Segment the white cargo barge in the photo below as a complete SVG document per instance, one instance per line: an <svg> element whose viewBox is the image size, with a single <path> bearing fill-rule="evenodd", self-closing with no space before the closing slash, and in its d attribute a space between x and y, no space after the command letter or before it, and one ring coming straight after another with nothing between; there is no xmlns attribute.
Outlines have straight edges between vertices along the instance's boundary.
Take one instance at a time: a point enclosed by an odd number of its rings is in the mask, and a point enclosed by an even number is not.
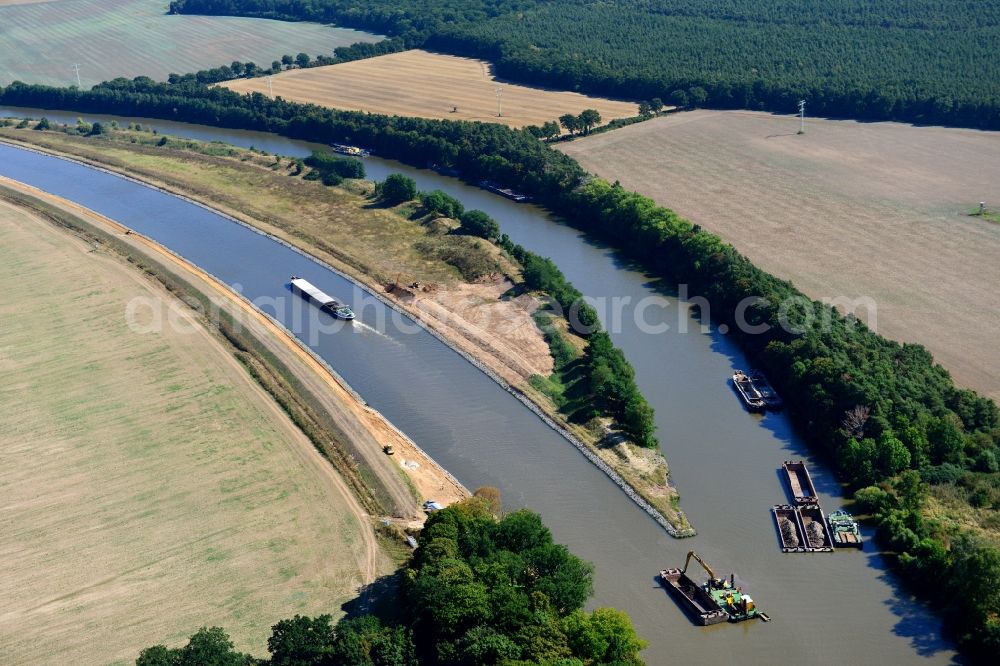
<svg viewBox="0 0 1000 666"><path fill-rule="evenodd" d="M301 296L316 303L321 309L325 310L338 319L352 320L356 317L351 309L345 304L341 303L304 279L293 275L290 280L292 291Z"/></svg>

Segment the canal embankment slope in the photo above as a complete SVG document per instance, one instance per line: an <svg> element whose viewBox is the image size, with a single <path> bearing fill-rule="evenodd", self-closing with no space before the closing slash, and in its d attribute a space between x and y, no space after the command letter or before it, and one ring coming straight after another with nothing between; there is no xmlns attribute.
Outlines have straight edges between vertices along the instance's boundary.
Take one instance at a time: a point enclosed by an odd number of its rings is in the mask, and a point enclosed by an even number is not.
<svg viewBox="0 0 1000 666"><path fill-rule="evenodd" d="M426 221L408 219L408 211L386 210L370 203L371 182L349 180L344 187L330 188L294 177L294 162L276 156L229 146L161 137L152 141L142 133L126 133L128 140L89 139L60 132L40 132L0 128L3 139L115 172L204 205L309 254L359 284L386 303L419 321L427 330L488 375L561 434L673 536L687 536L694 533L682 510L663 453L622 442L608 444L604 428L567 422L551 399L532 385L532 377L550 375L553 361L545 338L532 317L540 301L529 294L510 296L511 286L519 280L519 269L487 243L470 242L465 250L489 271L472 280L424 248L437 240ZM415 282L420 286L415 289L386 288Z"/></svg>
<svg viewBox="0 0 1000 666"><path fill-rule="evenodd" d="M22 204L42 203L71 217L72 222L86 230L109 235L118 249L131 261L140 263L147 272L178 289L187 288L209 300L209 318L244 356L240 358L254 375L310 435L315 445L349 481L354 492L372 513L387 513L405 521L421 520L420 502L432 498L445 505L470 495L467 489L379 413L366 404L325 362L299 343L295 336L216 278L153 241L116 222L72 202L0 176L0 184L6 192L20 193ZM384 453L384 446L392 446L396 453L391 458Z"/></svg>
<svg viewBox="0 0 1000 666"><path fill-rule="evenodd" d="M369 511L354 495L344 478L320 455L292 417L249 374L225 339L213 332L180 293L145 275L111 246L78 228L73 234L17 191L0 190L0 283L4 291L0 337L0 424L0 484L4 489L4 528L0 533L0 550L4 555L0 647L5 663L124 663L133 661L143 646L192 631L204 624L229 626L239 648L258 651L274 622L294 610L311 614L329 613L394 566L379 546ZM169 312L174 326L155 326L156 316Z"/></svg>

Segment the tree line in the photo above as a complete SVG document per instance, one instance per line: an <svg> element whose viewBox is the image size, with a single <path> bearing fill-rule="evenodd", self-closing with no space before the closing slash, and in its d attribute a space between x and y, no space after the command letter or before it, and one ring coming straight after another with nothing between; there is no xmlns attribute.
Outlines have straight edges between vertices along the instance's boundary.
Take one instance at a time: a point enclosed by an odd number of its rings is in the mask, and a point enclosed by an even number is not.
<svg viewBox="0 0 1000 666"><path fill-rule="evenodd" d="M443 215L461 221L457 232L479 237L497 244L522 268L522 284L529 290L543 293L550 301L549 306L569 323L569 331L586 339L587 345L583 364L591 409L583 416L587 419L604 416L612 417L635 444L651 448L656 446L654 411L635 383L635 370L601 326L596 310L585 301L582 293L573 286L553 261L528 250L500 232L500 225L482 210L465 210L461 202L441 190L419 194L423 213ZM392 174L377 188L382 194L391 183L395 195L385 200L396 205L417 197L416 182L401 174ZM556 357L562 339L547 332L546 336Z"/></svg>
<svg viewBox="0 0 1000 666"><path fill-rule="evenodd" d="M352 45L334 48L333 57L321 53L314 58L302 51L296 55L286 54L271 62L269 69L252 62L233 61L231 64L187 74L169 73L168 82L173 84L186 83L212 84L239 78L251 78L275 74L295 68L306 68L330 65L378 56L400 51L406 49L401 39L387 39L375 43L359 42Z"/></svg>
<svg viewBox="0 0 1000 666"><path fill-rule="evenodd" d="M995 55L1000 47L1000 5L994 2L965 3L930 0L842 0L833 4L806 0L658 0L624 3L594 3L589 0L445 0L172 0L171 13L251 16L336 23L389 35L409 48L421 47L492 60L499 76L520 82L636 99L659 98L675 105L794 111L797 100L807 98L811 113L837 117L897 120L1000 129L1000 80L996 76Z"/></svg>
<svg viewBox="0 0 1000 666"><path fill-rule="evenodd" d="M396 616L384 619L372 614L345 617L334 625L330 615L284 619L274 625L268 643L269 659L257 659L237 651L222 628L202 628L182 647L153 646L141 651L136 666L488 666L501 663L507 666L643 666L639 653L646 643L638 637L627 614L609 607L584 612L583 605L592 592L593 567L556 543L538 515L524 509L498 517L488 499L475 497L432 514L419 535L419 545L400 576Z"/></svg>
<svg viewBox="0 0 1000 666"><path fill-rule="evenodd" d="M530 194L570 224L602 238L656 274L689 286L691 295L704 297L713 320L728 324L752 362L763 368L785 397L790 414L814 449L825 454L854 487L890 483L908 468L925 474L949 464L973 474L997 458L1000 430L997 406L990 400L957 386L923 347L886 340L859 322L805 296L791 285L759 269L732 246L643 196L587 175L577 163L526 132L489 124L391 117L331 110L193 85L173 86L141 78L119 79L85 91L14 83L0 91L3 104L165 118L237 128L278 132L294 138L324 142L359 143L384 156L420 166L430 162L456 169L470 183L486 179ZM1000 631L988 615L978 614L981 640L962 643L969 650L1000 647ZM960 616L980 601L951 597L948 601ZM736 319L768 327L764 333L742 333ZM988 594L990 600L1000 597L999 587ZM909 461L899 450L898 442L908 451ZM948 540L939 543L948 553ZM994 547L982 544L984 554ZM927 584L919 592L931 594Z"/></svg>

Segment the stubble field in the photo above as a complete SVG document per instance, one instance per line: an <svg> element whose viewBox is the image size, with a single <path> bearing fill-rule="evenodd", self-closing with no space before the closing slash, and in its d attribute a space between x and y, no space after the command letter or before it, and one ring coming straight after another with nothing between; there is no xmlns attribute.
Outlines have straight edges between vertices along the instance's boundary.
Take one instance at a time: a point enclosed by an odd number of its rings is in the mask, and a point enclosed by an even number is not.
<svg viewBox="0 0 1000 666"><path fill-rule="evenodd" d="M0 307L0 486L2 490L0 649L4 663L131 663L142 647L162 642L175 645L203 625L225 626L239 648L262 655L271 623L294 614L333 613L387 563L375 549L366 517L328 464L230 354L195 321L182 318L182 329L140 334L126 326L126 308L132 298L171 300L136 270L19 209L0 202L0 287L6 295ZM151 309L139 308L135 321L152 325Z"/></svg>
<svg viewBox="0 0 1000 666"><path fill-rule="evenodd" d="M636 116L639 108L634 103L517 85L495 80L490 71L490 65L483 61L415 50L324 67L291 70L271 77L273 94L290 101L310 103L341 109L395 115L439 119L493 122L515 127L538 125L567 113L577 114L591 107L599 111L604 122L617 118ZM224 85L238 91L268 93L268 81L263 78L231 80ZM496 89L501 88L500 107L502 115L498 117Z"/></svg>
<svg viewBox="0 0 1000 666"><path fill-rule="evenodd" d="M995 207L1000 201L1000 134L961 129L807 119L805 135L797 135L798 119L760 113L696 111L666 117L559 146L590 171L649 196L732 243L759 266L794 283L812 297L871 297L877 305L878 332L897 340L924 344L961 384L1000 399L1000 341L994 332L1000 327L1000 224L968 215L983 200Z"/></svg>
<svg viewBox="0 0 1000 666"><path fill-rule="evenodd" d="M75 63L80 64L80 77L84 88L119 76L132 77L142 75L164 81L169 73L185 73L228 64L235 60L252 61L265 68L284 54L331 54L334 48L362 41L376 41L376 37L363 32L308 23L295 23L247 18L166 15L167 0L57 0L53 2L6 5L0 1L0 86L15 81L63 86L76 85Z"/></svg>

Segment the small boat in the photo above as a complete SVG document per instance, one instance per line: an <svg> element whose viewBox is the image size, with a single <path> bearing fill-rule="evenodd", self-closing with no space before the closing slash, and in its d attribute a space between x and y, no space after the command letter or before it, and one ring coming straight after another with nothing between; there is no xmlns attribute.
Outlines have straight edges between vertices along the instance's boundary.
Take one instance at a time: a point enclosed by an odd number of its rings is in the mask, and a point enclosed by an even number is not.
<svg viewBox="0 0 1000 666"><path fill-rule="evenodd" d="M370 156L370 151L356 146L334 143L331 144L331 148L334 152L355 157L365 157Z"/></svg>
<svg viewBox="0 0 1000 666"><path fill-rule="evenodd" d="M355 313L345 304L341 303L316 287L306 280L300 277L292 275L290 279L291 290L306 299L314 302L323 310L327 311L336 318L350 321L355 319Z"/></svg>
<svg viewBox="0 0 1000 666"><path fill-rule="evenodd" d="M803 461L786 461L782 463L782 467L785 472L794 502L797 504L816 504L818 501L818 496L807 468Z"/></svg>
<svg viewBox="0 0 1000 666"><path fill-rule="evenodd" d="M821 508L817 505L798 506L798 513L802 530L806 540L806 545L810 552L833 552L833 543L827 528L827 523Z"/></svg>
<svg viewBox="0 0 1000 666"><path fill-rule="evenodd" d="M732 377L733 384L735 389L749 411L757 413L765 412L766 404L748 376L742 370L737 370Z"/></svg>
<svg viewBox="0 0 1000 666"><path fill-rule="evenodd" d="M531 201L531 197L527 195L519 193L509 188L504 188L488 180L484 180L479 183L480 187L496 194L517 202L527 202Z"/></svg>
<svg viewBox="0 0 1000 666"><path fill-rule="evenodd" d="M783 400L773 388L762 371L758 370L754 370L748 376L752 384L765 403L766 408L775 411L782 409L784 405Z"/></svg>
<svg viewBox="0 0 1000 666"><path fill-rule="evenodd" d="M461 174L459 169L438 164L428 160L427 165L428 168L442 175L458 178Z"/></svg>
<svg viewBox="0 0 1000 666"><path fill-rule="evenodd" d="M839 510L831 513L827 518L831 536L835 547L854 548L861 549L863 546L863 542L858 524L853 518L851 514L843 510Z"/></svg>
<svg viewBox="0 0 1000 666"><path fill-rule="evenodd" d="M772 512L778 532L782 553L799 553L807 551L805 540L802 533L796 507L789 505L776 505L772 507Z"/></svg>

